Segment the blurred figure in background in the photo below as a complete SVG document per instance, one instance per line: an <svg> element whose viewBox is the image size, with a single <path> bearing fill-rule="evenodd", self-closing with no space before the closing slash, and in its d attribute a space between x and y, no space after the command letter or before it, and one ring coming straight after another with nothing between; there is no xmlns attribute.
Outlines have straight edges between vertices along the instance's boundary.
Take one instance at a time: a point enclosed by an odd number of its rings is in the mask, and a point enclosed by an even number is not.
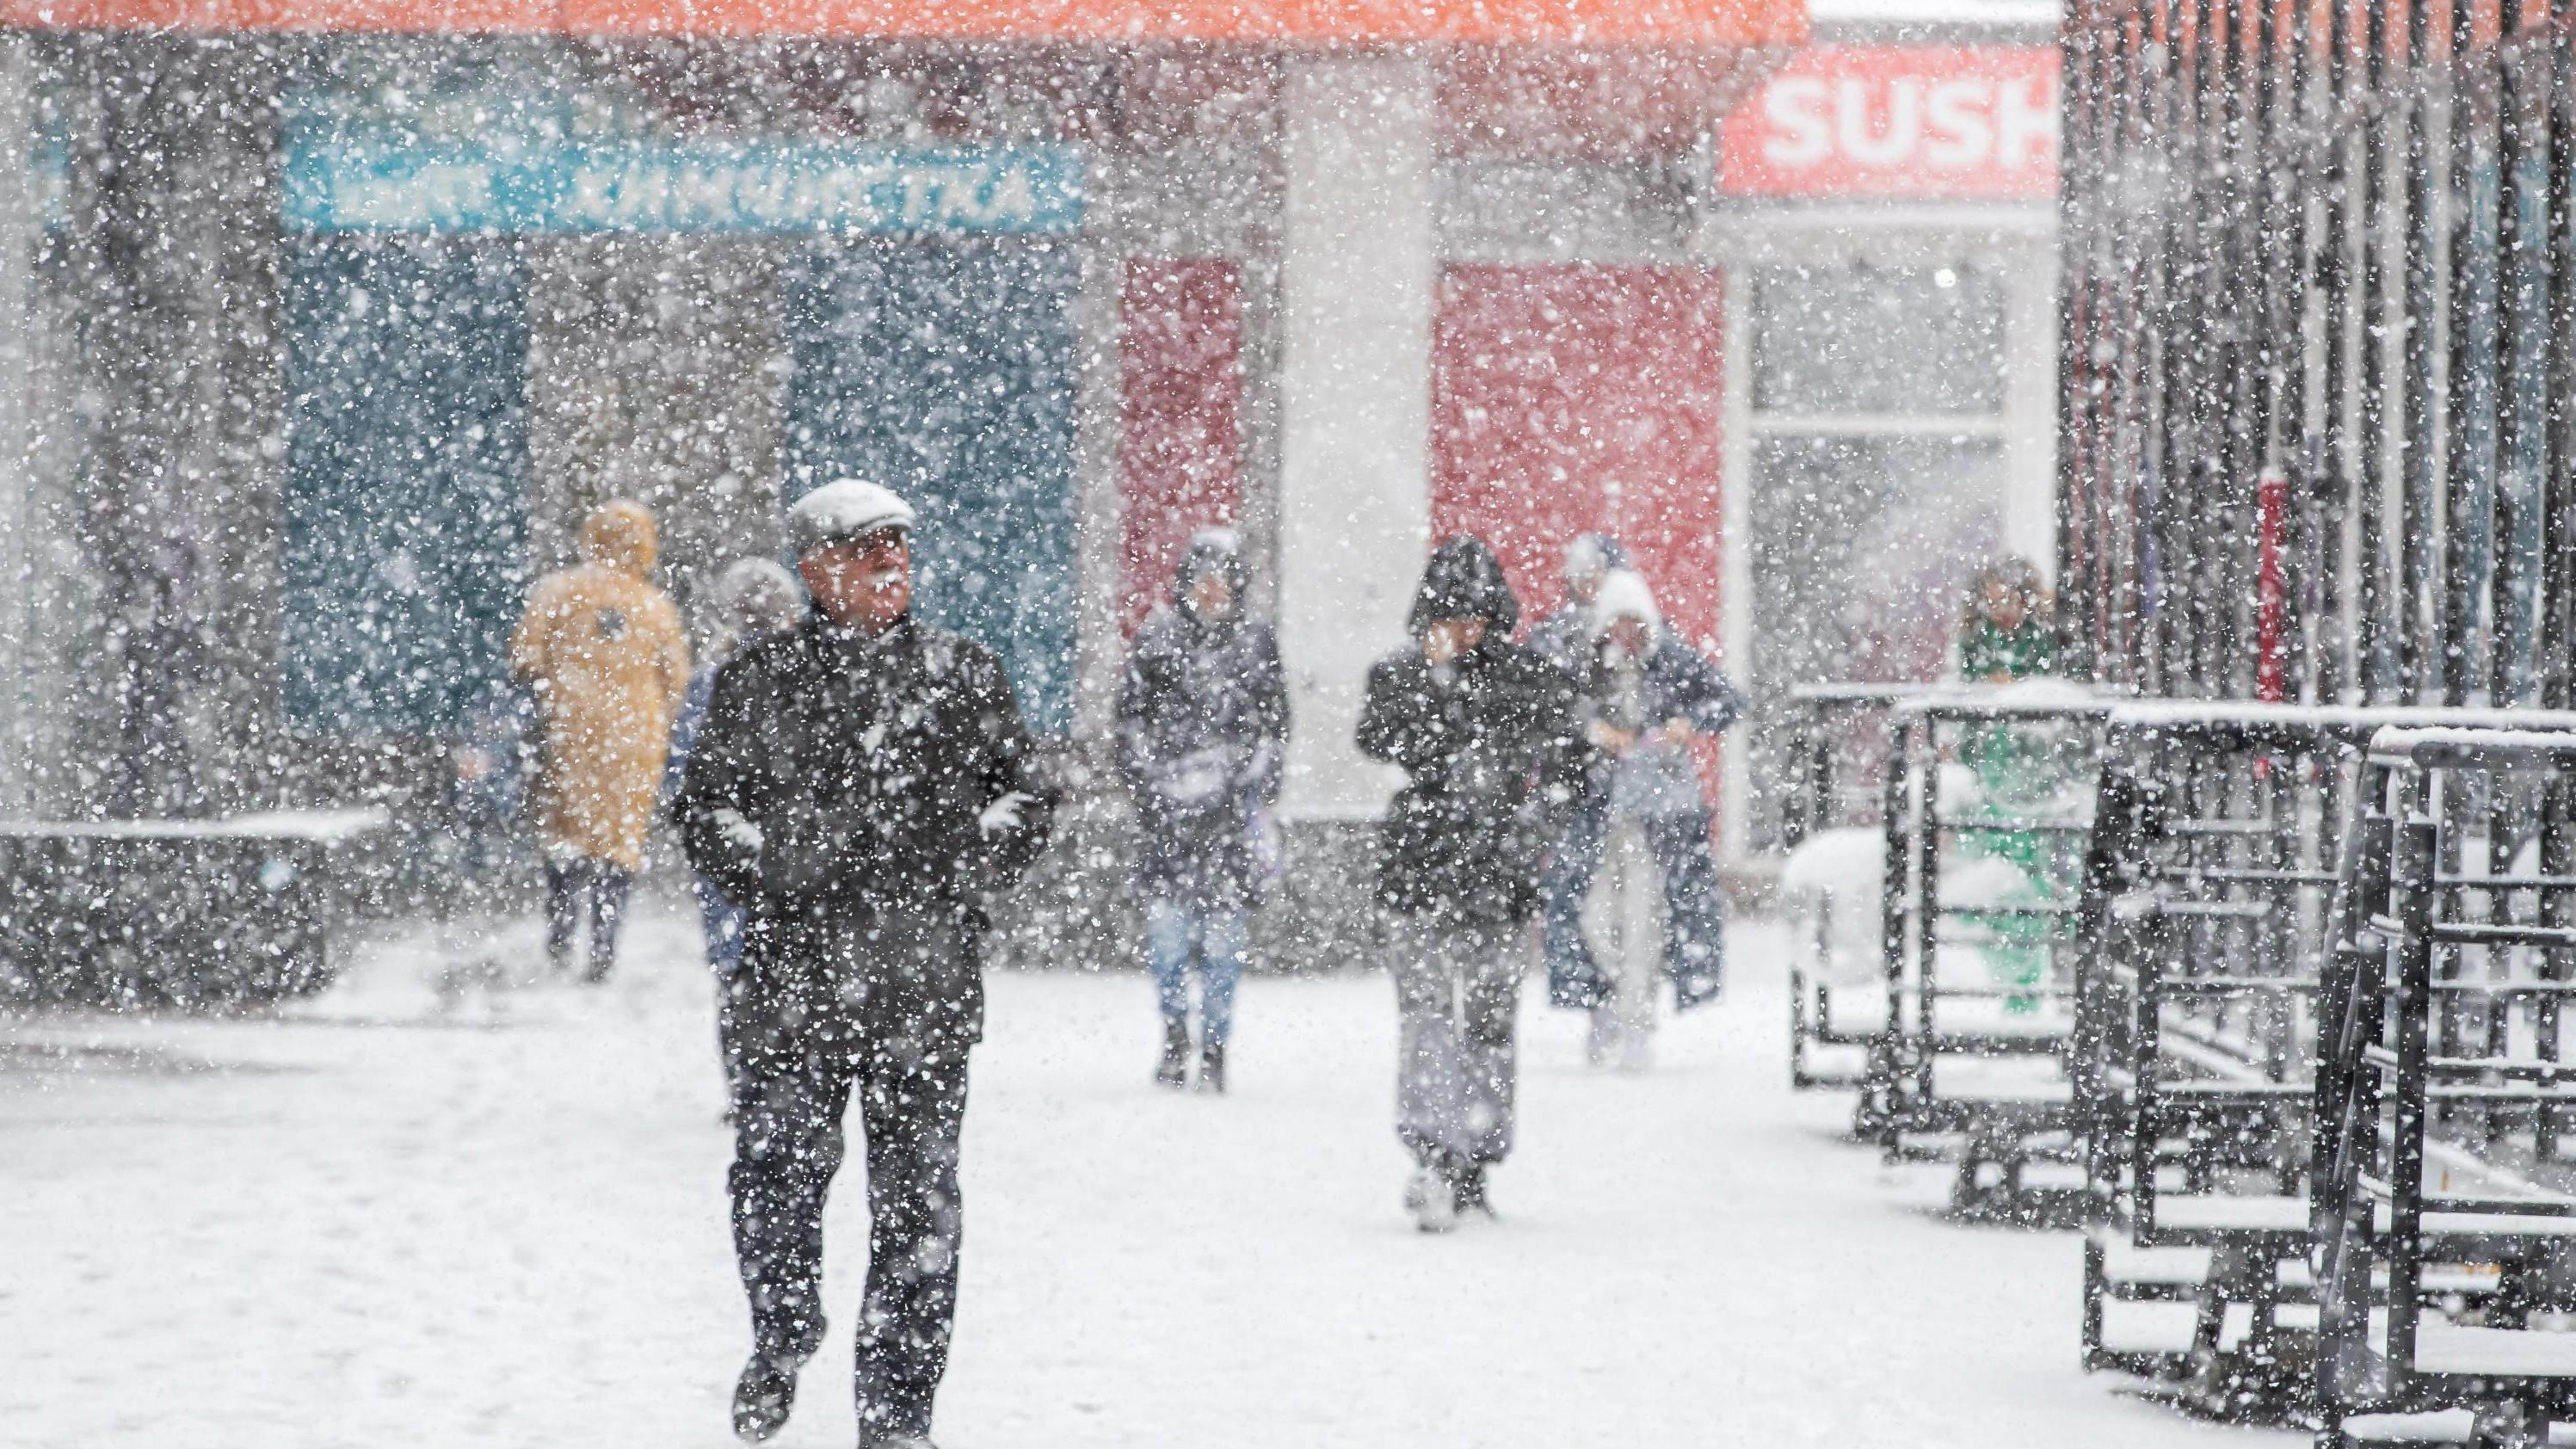
<svg viewBox="0 0 2576 1449"><path fill-rule="evenodd" d="M592 512L580 530L581 563L538 581L511 644L512 673L532 690L541 721L541 752L532 797L547 877L547 953L554 969L566 969L583 916L590 923L584 979L603 982L611 967L629 886L642 858L675 720L690 682L689 654L678 609L649 578L659 548L655 520L643 505L619 499Z"/></svg>
<svg viewBox="0 0 2576 1449"><path fill-rule="evenodd" d="M1620 831L1622 897L1644 882L1635 864L1650 858L1662 885L1660 973L1673 981L1677 1006L1685 1010L1715 999L1722 987L1724 914L1710 843L1711 814L1690 746L1695 737L1719 735L1741 716L1745 700L1710 659L1664 625L1645 578L1622 568L1605 575L1594 604L1595 632L1581 676L1583 722L1600 761L1558 841L1550 875L1550 913L1546 923L1553 1001L1591 1008L1590 1058L1596 1063L1642 1069L1655 1005L1655 953L1629 923L1652 919L1651 913L1608 911L1619 947L1616 977L1603 973L1584 934L1579 910L1559 912L1556 902L1591 895L1595 874L1576 865L1601 861L1605 841Z"/></svg>
<svg viewBox="0 0 2576 1449"><path fill-rule="evenodd" d="M705 716L718 668L742 646L796 626L806 615L804 586L785 568L768 558L739 558L718 575L711 592L717 630L706 662L696 671L674 729L662 792L666 802L677 801L698 728ZM744 1081L741 1046L733 1028L746 913L740 904L728 900L710 876L693 875L693 890L700 912L708 962L717 979L719 1043L729 1089L726 1121L732 1121Z"/></svg>
<svg viewBox="0 0 2576 1449"><path fill-rule="evenodd" d="M1630 567L1623 547L1613 538L1596 532L1578 535L1565 546L1563 565L1566 602L1530 633L1527 645L1534 652L1573 676L1585 673L1596 629L1593 605L1602 581L1612 571Z"/></svg>
<svg viewBox="0 0 2576 1449"><path fill-rule="evenodd" d="M2009 554L1982 569L1971 585L1961 619L1957 646L1960 676L1964 681L2002 683L2053 673L2057 646L2049 593L2035 565L2024 557Z"/></svg>
<svg viewBox="0 0 2576 1449"><path fill-rule="evenodd" d="M1192 1055L1188 978L1195 961L1201 982L1198 1082L1202 1090L1222 1092L1234 999L1247 939L1247 910L1254 883L1256 814L1276 798L1288 721L1287 692L1274 634L1267 623L1245 619L1246 569L1235 532L1210 527L1193 534L1178 564L1171 603L1150 615L1132 645L1117 712L1118 755L1136 803L1141 839L1138 874L1145 903L1148 954L1163 1020L1163 1049L1154 1080L1168 1087L1186 1086Z"/></svg>
<svg viewBox="0 0 2576 1449"><path fill-rule="evenodd" d="M1513 1138L1518 987L1528 963L1528 923L1539 905L1539 862L1558 807L1572 799L1585 767L1570 679L1511 638L1519 608L1493 552L1480 539L1459 536L1433 551L1407 619L1415 641L1371 666L1355 739L1362 753L1398 765L1407 776L1380 828L1377 888L1401 1017L1398 1135L1416 1158L1404 1199L1423 1232L1448 1231L1463 1213L1490 1213L1486 1173L1509 1154Z"/></svg>

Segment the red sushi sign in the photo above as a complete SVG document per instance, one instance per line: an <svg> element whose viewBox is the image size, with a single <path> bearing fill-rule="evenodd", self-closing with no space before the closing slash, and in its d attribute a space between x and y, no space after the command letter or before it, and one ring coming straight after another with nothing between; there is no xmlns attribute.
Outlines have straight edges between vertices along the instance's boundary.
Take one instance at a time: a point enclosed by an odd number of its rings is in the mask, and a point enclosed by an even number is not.
<svg viewBox="0 0 2576 1449"><path fill-rule="evenodd" d="M2053 198L2058 187L2060 55L2047 46L1820 46L1805 51L1776 71L1724 124L1719 174L1724 192L1743 196L2009 200Z"/></svg>

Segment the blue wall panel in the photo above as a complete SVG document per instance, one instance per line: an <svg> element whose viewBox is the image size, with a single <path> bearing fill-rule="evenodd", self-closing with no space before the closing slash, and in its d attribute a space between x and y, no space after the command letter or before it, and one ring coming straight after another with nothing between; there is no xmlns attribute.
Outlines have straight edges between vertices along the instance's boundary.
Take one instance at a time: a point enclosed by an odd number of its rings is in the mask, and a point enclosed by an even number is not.
<svg viewBox="0 0 2576 1449"><path fill-rule="evenodd" d="M1077 274L1071 248L1049 244L845 245L817 243L800 255L787 283L792 362L786 446L790 498L841 475L868 477L901 491L922 513L915 545L917 615L981 640L1003 656L1033 731L1062 735L1070 726L1075 621L1074 396L1076 356L1072 306Z"/></svg>
<svg viewBox="0 0 2576 1449"><path fill-rule="evenodd" d="M453 728L479 695L503 682L507 639L524 593L527 335L522 270L509 249L448 243L312 241L291 248L288 272L288 465L281 648L286 714L299 725L322 730L409 733Z"/></svg>

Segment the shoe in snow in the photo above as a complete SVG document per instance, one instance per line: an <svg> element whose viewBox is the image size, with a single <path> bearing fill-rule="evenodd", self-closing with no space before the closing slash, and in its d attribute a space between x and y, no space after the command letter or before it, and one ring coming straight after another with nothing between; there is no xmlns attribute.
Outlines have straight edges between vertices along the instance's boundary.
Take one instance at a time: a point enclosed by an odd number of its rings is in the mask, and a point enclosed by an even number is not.
<svg viewBox="0 0 2576 1449"><path fill-rule="evenodd" d="M748 1443L758 1443L773 1437L786 1423L792 1410L801 1360L791 1357L755 1352L746 1364L736 1388L732 1410L735 1435Z"/></svg>
<svg viewBox="0 0 2576 1449"><path fill-rule="evenodd" d="M938 1449L932 1440L925 1435L883 1435L865 1438L862 1442L862 1449Z"/></svg>
<svg viewBox="0 0 2576 1449"><path fill-rule="evenodd" d="M1186 1022L1167 1019L1162 1056L1154 1077L1156 1084L1179 1089L1187 1084L1191 1042Z"/></svg>
<svg viewBox="0 0 2576 1449"><path fill-rule="evenodd" d="M1221 1094L1225 1093L1225 1046L1210 1043L1201 1050L1197 1086L1203 1092Z"/></svg>
<svg viewBox="0 0 2576 1449"><path fill-rule="evenodd" d="M1424 1164L1408 1181L1404 1201L1419 1230L1426 1233L1447 1233L1457 1225L1455 1186L1450 1176L1435 1164Z"/></svg>
<svg viewBox="0 0 2576 1449"><path fill-rule="evenodd" d="M1613 1008L1607 1002L1590 1008L1586 1047L1586 1061L1592 1067L1601 1069L1611 1061L1618 1048L1620 1032Z"/></svg>
<svg viewBox="0 0 2576 1449"><path fill-rule="evenodd" d="M1482 1163L1462 1168L1454 1177L1452 1196L1455 1217L1463 1219L1475 1214L1491 1221L1495 1215L1487 1194L1485 1167Z"/></svg>

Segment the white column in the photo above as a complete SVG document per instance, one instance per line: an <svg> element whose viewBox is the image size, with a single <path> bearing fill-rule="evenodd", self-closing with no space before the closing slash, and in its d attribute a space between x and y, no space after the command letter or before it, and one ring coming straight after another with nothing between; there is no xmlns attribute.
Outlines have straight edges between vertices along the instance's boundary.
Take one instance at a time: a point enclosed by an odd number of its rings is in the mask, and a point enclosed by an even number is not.
<svg viewBox="0 0 2576 1449"><path fill-rule="evenodd" d="M1359 755L1352 740L1368 665L1404 640L1404 616L1427 553L1430 334L1435 278L1435 98L1430 65L1415 54L1312 57L1291 62L1285 101L1286 196L1282 240L1280 634L1295 716L1282 805L1290 818L1354 818L1380 811L1397 777Z"/></svg>
<svg viewBox="0 0 2576 1449"><path fill-rule="evenodd" d="M2054 572L2056 551L2058 332L2057 269L2053 234L2006 252L2011 280L2007 296L2005 544L2008 550L2033 561L2045 576Z"/></svg>
<svg viewBox="0 0 2576 1449"><path fill-rule="evenodd" d="M1105 764L1111 759L1106 745L1113 723L1124 649L1118 623L1121 521L1121 309L1126 261L1123 237L1105 226L1077 243L1080 269L1075 308L1077 359L1075 452L1077 621L1073 726L1075 739ZM1106 217L1104 179L1110 167L1104 162L1093 165L1093 192L1087 203L1095 216Z"/></svg>
<svg viewBox="0 0 2576 1449"><path fill-rule="evenodd" d="M0 30L0 819L29 813L34 779L29 757L35 744L37 662L34 658L37 583L30 540L34 519L33 480L29 462L32 418L31 271L39 225L35 185L34 66L25 37Z"/></svg>

